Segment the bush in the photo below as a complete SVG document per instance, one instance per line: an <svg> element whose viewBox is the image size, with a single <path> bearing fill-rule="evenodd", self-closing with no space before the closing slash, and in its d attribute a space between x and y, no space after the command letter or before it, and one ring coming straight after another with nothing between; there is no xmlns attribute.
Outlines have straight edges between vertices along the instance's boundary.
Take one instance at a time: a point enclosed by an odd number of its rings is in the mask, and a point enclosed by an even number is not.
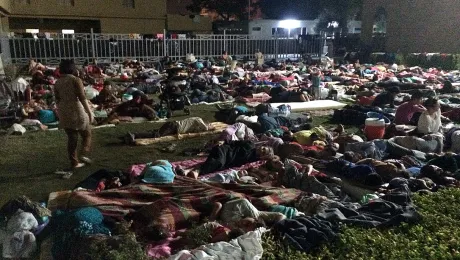
<svg viewBox="0 0 460 260"><path fill-rule="evenodd" d="M414 202L423 218L419 224L415 225L404 224L392 229L367 229L351 227L344 227L337 242L325 246L307 255L299 252L292 253L292 249L287 249L271 235L264 236L264 259L399 259L460 259L460 209L460 189L451 189L425 196L414 195Z"/></svg>

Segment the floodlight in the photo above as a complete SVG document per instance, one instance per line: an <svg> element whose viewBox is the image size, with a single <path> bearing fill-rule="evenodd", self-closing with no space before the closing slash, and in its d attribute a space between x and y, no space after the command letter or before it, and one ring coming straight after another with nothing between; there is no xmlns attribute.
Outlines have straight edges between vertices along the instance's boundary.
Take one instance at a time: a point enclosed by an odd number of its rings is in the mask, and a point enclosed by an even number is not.
<svg viewBox="0 0 460 260"><path fill-rule="evenodd" d="M298 20L283 20L279 22L278 27L281 28L289 29L293 29L301 27L301 22Z"/></svg>

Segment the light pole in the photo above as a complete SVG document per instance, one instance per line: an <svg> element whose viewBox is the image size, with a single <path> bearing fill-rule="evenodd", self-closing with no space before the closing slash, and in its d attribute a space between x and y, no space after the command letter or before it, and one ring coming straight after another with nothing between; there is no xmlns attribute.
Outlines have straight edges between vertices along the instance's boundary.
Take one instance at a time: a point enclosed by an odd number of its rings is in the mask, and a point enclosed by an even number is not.
<svg viewBox="0 0 460 260"><path fill-rule="evenodd" d="M248 21L252 20L251 19L251 0L248 0Z"/></svg>

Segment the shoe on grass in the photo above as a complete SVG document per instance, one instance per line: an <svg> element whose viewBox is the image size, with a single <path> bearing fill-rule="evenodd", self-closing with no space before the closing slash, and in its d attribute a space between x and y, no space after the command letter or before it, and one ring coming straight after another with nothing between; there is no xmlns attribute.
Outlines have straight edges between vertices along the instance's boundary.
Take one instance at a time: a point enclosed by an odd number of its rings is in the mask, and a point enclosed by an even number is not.
<svg viewBox="0 0 460 260"><path fill-rule="evenodd" d="M88 164L92 164L93 162L93 160L88 157L82 156L80 159L83 163Z"/></svg>

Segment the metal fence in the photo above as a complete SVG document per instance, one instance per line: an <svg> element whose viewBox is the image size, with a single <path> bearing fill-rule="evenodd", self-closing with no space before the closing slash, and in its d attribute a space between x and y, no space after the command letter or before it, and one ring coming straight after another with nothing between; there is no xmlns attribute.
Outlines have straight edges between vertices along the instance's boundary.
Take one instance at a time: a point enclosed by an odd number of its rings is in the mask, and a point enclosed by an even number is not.
<svg viewBox="0 0 460 260"><path fill-rule="evenodd" d="M254 59L254 54L258 50L265 54L267 59L295 59L306 53L316 57L322 54L325 41L324 37L318 37L306 43L309 47L305 48L305 42L300 45L297 39L272 38L264 39L252 37L248 35L198 35L192 38L182 39L153 39L136 35L120 34L56 34L40 37L31 37L27 38L15 36L1 36L1 44L3 60L7 63L26 64L31 57L45 64L57 64L63 59L73 59L80 64L86 61L96 60L100 63L105 63L133 59L148 63L157 61L163 57L168 56L174 60L185 58L187 54L192 53L198 58L217 57L225 51L239 59Z"/></svg>

